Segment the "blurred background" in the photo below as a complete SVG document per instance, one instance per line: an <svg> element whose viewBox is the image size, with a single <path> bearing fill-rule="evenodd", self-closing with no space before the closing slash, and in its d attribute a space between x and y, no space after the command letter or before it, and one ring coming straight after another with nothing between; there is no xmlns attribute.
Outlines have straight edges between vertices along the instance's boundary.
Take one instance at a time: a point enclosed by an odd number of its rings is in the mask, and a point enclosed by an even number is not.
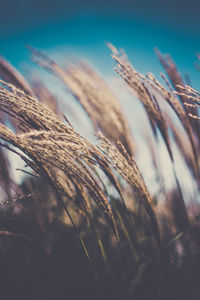
<svg viewBox="0 0 200 300"><path fill-rule="evenodd" d="M27 165L15 154L0 147L0 256L0 292L6 295L3 299L12 299L18 295L20 299L40 300L71 299L94 299L168 299L194 300L199 299L200 233L200 145L199 108L193 107L195 102L200 106L200 95L183 84L187 83L199 92L200 73L195 63L200 59L200 39L200 0L99 0L3 0L0 9L0 78L23 89L43 104L48 106L65 122L63 112L78 133L94 144L99 144L95 135L96 129L101 130L117 147L120 140L139 167L137 168L122 150L122 156L109 154L119 160L113 163L111 169L116 168L116 180L121 188L124 200L118 194L107 169L98 154L93 153L87 143L84 150L76 139L63 147L54 148L62 139L53 145L51 136L40 147L40 139L34 145L34 137L27 139L28 130L48 128L61 132L54 124L45 127L49 117L43 120L41 106L28 98L9 86L0 83L0 109L15 115L16 121L0 111L1 122L22 140L29 149L32 141L36 164L35 168L43 178L27 173ZM119 230L120 242L119 244L105 216L109 211L105 203L110 203ZM108 41L118 49L123 49L134 69L130 74L131 66L111 47L107 47ZM143 75L152 72L167 90L155 83L153 77L147 82ZM116 53L115 60L120 59L121 63L118 67L119 76L114 69L117 65L111 57L111 48ZM164 54L169 53L173 60L164 56L159 60L155 52L155 46ZM43 158L44 150L56 150L56 152ZM62 154L63 149L71 153L70 159ZM57 169L54 165L54 159L60 161ZM35 123L35 112L40 116ZM161 72L166 74L165 81L161 76ZM188 117L192 111L195 119ZM97 298L97 289L101 290ZM175 91L180 92L176 98ZM110 159L107 153L104 158ZM171 83L167 84L167 76ZM185 102L192 106L186 107ZM66 191L61 187L65 185ZM29 157L34 160L34 155Z"/></svg>
<svg viewBox="0 0 200 300"><path fill-rule="evenodd" d="M4 56L21 71L23 72L23 62L29 62L29 51L24 47L28 44L45 50L52 53L59 53L61 56L72 52L78 55L84 56L102 72L107 76L112 74L112 62L109 57L109 52L105 45L105 41L109 41L118 47L123 47L127 53L131 61L140 72L145 72L150 71L154 73L159 73L159 64L153 50L156 45L162 52L170 53L176 62L182 73L188 73L195 87L198 83L198 75L193 66L195 59L195 54L199 49L200 27L199 17L200 3L198 0L193 0L189 1L183 0L161 0L123 0L97 1L89 0L85 1L75 0L9 0L7 1L1 1L0 22L0 52Z"/></svg>
<svg viewBox="0 0 200 300"><path fill-rule="evenodd" d="M146 180L150 182L152 177L150 158L143 142L144 126L148 127L148 122L140 102L136 100L133 105L133 97L123 87L113 68L114 64L110 56L110 51L105 44L108 40L117 47L125 50L134 68L143 74L151 71L159 80L162 69L154 51L154 47L158 47L161 52L170 54L174 60L181 74L190 80L193 87L199 89L199 73L195 68L196 54L200 47L200 24L199 20L200 2L196 0L187 1L170 0L166 1L152 0L123 0L97 1L89 0L85 1L75 0L8 0L1 1L0 20L0 54L21 72L27 78L36 76L46 83L53 94L55 94L62 108L74 125L76 129L89 138L93 137L92 127L85 113L73 99L69 92L66 96L66 89L59 80L36 66L31 60L31 53L25 46L30 45L44 51L58 62L63 64L75 57L88 60L94 68L98 70L119 98L123 109L127 115L136 141L140 144L137 158ZM164 145L161 144L162 159L161 163L167 185L171 186L172 173L167 166L170 164L169 156ZM194 189L181 161L177 157L178 172L187 174L182 178L188 189ZM15 167L17 163L16 158L13 158ZM17 172L17 179L21 178Z"/></svg>

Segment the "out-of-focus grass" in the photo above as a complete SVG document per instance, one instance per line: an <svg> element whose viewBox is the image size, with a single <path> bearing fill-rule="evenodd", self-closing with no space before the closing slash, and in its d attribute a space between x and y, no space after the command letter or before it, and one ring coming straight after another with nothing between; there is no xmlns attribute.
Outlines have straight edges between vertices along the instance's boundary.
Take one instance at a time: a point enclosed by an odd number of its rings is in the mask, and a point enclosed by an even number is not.
<svg viewBox="0 0 200 300"><path fill-rule="evenodd" d="M184 83L175 65L169 57L163 56L157 51L160 60L171 82L163 74L164 84L160 83L152 74L144 76L135 70L124 53L109 44L116 67L116 71L143 105L147 115L152 134L145 133L148 150L152 158L152 167L156 176L154 183L161 188L155 195L151 193L137 163L137 148L126 117L123 113L117 98L97 72L90 65L80 61L68 66L61 66L35 49L31 49L35 61L63 81L67 88L84 109L91 120L99 141L94 145L76 131L68 119L68 114L62 118L55 98L42 83L36 80L30 84L6 60L0 59L0 111L1 115L0 134L1 150L0 154L1 168L0 179L2 194L4 198L0 212L0 271L1 293L4 299L11 299L16 296L22 299L168 299L198 299L199 291L198 279L199 273L199 203L193 199L190 203L186 203L181 178L177 174L174 146L178 147L194 182L199 188L199 122L193 118L198 118L199 93ZM170 165L176 186L171 190L167 190L160 166L160 154L157 146L161 136L170 157ZM24 181L20 185L13 181L9 166L9 161L6 154L8 150L18 155L26 164ZM168 106L168 114L163 109L163 104ZM174 112L178 118L174 121Z"/></svg>

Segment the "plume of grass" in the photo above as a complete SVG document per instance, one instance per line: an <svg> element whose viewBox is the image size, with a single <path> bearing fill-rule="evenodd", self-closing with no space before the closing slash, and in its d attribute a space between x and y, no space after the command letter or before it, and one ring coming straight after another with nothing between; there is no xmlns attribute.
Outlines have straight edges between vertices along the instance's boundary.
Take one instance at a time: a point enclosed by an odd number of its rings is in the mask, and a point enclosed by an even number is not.
<svg viewBox="0 0 200 300"><path fill-rule="evenodd" d="M71 128L68 127L57 118L56 115L34 99L20 91L11 85L6 86L12 90L11 92L2 86L0 88L0 108L14 117L16 117L20 124L20 127L27 133L16 135L2 124L0 137L25 153L30 158L20 155L30 167L38 174L49 177L54 183L57 188L69 196L66 190L58 180L55 168L66 175L65 176L71 180L75 179L86 187L90 195L97 205L102 209L109 219L116 236L118 236L116 226L109 202L104 195L93 170L96 167L100 167L120 192L120 188L112 172L102 154L92 145Z"/></svg>
<svg viewBox="0 0 200 300"><path fill-rule="evenodd" d="M175 171L173 159L167 127L167 123L163 114L162 113L157 100L158 95L162 98L166 99L171 106L174 110L179 118L189 138L192 147L194 159L196 161L198 161L198 154L196 150L194 137L193 133L193 129L197 130L197 127L191 125L187 115L179 101L174 94L171 87L169 83L165 80L169 88L169 91L164 88L160 83L155 80L154 76L150 74L146 77L136 72L129 62L126 56L123 52L119 53L118 50L111 45L109 45L113 54L111 54L117 65L116 71L125 81L136 93L138 97L142 102L145 108L154 132L156 132L156 125L159 129L167 146L170 157L173 163L172 166L174 175L179 193L179 197L176 197L178 203L177 204L181 210L182 222L185 223L185 229L186 227L190 230L190 224L187 212L187 210L182 193L180 184ZM199 172L197 164L193 164L195 172L195 178L198 179L199 177Z"/></svg>
<svg viewBox="0 0 200 300"><path fill-rule="evenodd" d="M143 178L133 157L131 158L123 146L119 142L119 147L121 147L121 151L120 151L106 139L103 135L99 134L99 137L101 141L101 148L103 152L107 155L109 163L110 161L116 170L124 179L128 184L130 184L139 201L141 201L145 208L150 218L155 239L160 249L161 245L160 234L157 220L156 215L151 198Z"/></svg>
<svg viewBox="0 0 200 300"><path fill-rule="evenodd" d="M136 92L138 97L144 105L146 111L151 125L155 136L156 136L156 129L157 127L160 131L169 153L172 162L172 166L175 179L176 183L180 196L180 201L182 204L182 208L184 212L183 216L186 216L186 224L189 224L187 215L187 211L185 206L184 199L182 193L180 184L175 171L173 156L168 131L167 123L163 114L161 111L159 104L157 100L156 95L151 88L151 85L146 81L145 77L136 71L134 69L130 63L125 53L123 52L120 53L113 45L108 44L112 52L112 56L117 65L116 71L125 81L132 90Z"/></svg>
<svg viewBox="0 0 200 300"><path fill-rule="evenodd" d="M160 94L160 96L166 100L176 114L180 121L186 133L191 144L192 149L194 158L197 162L198 154L196 148L196 143L195 138L192 127L188 118L188 116L181 104L174 91L170 88L169 83L168 85L170 89L171 90L167 90L161 83L157 81L153 74L149 73L146 78L148 82L152 87L154 89ZM198 169L199 168L195 167L195 172L197 177L199 176L198 173ZM166 83L166 79L164 75L163 74L162 76Z"/></svg>
<svg viewBox="0 0 200 300"><path fill-rule="evenodd" d="M162 55L162 54L156 47L155 51L160 61L160 62L168 76L174 88L178 93L182 91L180 91L180 86L184 86L184 82L176 67L176 66L172 59L170 55ZM196 133L198 137L200 132L199 124L197 124L192 120L190 120L190 122L195 133ZM197 115L197 110L195 107L189 106L187 107L185 107L187 113L190 114ZM185 95L179 94L179 97L182 103L182 105L185 101L186 100ZM189 104L192 104L191 100L189 98L188 100Z"/></svg>
<svg viewBox="0 0 200 300"><path fill-rule="evenodd" d="M184 105L187 107L195 107L197 110L200 106L200 93L191 87L187 85L178 86L179 90L180 91L175 94L179 94L177 95L184 97L185 100ZM188 113L189 116L194 119L199 119L199 116L197 111L195 114L191 113Z"/></svg>
<svg viewBox="0 0 200 300"><path fill-rule="evenodd" d="M117 142L120 141L126 148L130 155L134 155L134 146L132 136L126 119L123 114L118 100L98 73L86 62L77 62L76 64L65 67L61 67L54 61L50 59L42 53L32 48L30 49L34 55L34 60L41 66L52 72L62 80L72 94L79 102L85 110L92 122L95 130L97 133L100 129L103 134L117 146Z"/></svg>
<svg viewBox="0 0 200 300"><path fill-rule="evenodd" d="M115 70L124 80L131 89L136 93L138 98L142 103L145 109L154 133L156 137L156 128L160 129L161 134L166 145L171 159L173 162L173 157L169 138L167 125L166 123L155 94L152 93L150 87L146 83L143 76L140 74L133 68L124 52L119 52L115 47L110 44L108 45L112 52L112 57L116 63L117 66Z"/></svg>

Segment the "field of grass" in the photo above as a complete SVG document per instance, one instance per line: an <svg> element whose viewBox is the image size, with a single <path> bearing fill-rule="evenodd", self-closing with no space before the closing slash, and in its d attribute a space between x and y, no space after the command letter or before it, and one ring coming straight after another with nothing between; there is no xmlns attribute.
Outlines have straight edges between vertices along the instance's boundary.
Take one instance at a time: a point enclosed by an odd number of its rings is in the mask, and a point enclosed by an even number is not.
<svg viewBox="0 0 200 300"><path fill-rule="evenodd" d="M154 176L149 184L137 161L137 145L129 122L121 107L119 100L101 76L87 62L77 61L67 65L60 65L43 53L30 47L34 62L58 78L66 86L66 99L70 93L85 111L93 126L94 144L77 131L70 122L70 112L63 115L59 109L58 101L39 80L30 78L26 79L4 59L0 58L0 187L1 198L0 217L0 294L3 299L51 300L56 299L107 299L166 300L170 299L183 300L198 300L200 293L199 281L200 275L200 207L199 202L200 168L200 124L198 118L198 108L200 104L200 93L192 88L180 75L171 57L155 51L165 72L158 81L151 72L144 76L134 69L125 53L109 44L116 72L131 96L141 102L148 119L148 127L145 131L146 151L150 154ZM174 183L173 187L167 189L161 166L160 143L164 145L169 157L169 165ZM11 169L10 151L24 161L25 167L21 171L25 174L21 183L15 182ZM194 192L188 201L184 185L185 172L179 173L176 152L181 158L194 186ZM156 192L148 188L151 185L158 187Z"/></svg>

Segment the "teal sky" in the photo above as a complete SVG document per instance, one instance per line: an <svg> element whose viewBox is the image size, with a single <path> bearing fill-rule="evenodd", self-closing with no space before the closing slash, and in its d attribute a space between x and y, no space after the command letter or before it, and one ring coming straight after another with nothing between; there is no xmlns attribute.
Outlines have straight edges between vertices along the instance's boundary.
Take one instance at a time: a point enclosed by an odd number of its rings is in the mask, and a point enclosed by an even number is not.
<svg viewBox="0 0 200 300"><path fill-rule="evenodd" d="M73 53L87 59L106 76L112 75L113 62L110 58L110 54L105 45L106 40L112 43L116 46L124 48L135 68L142 73L151 72L158 76L161 68L153 50L156 45L164 53L170 53L182 73L188 73L194 87L198 89L200 74L195 69L194 64L196 57L195 53L200 51L200 23L199 18L200 4L197 0L185 1L171 0L165 1L151 0L124 0L123 2L118 0L102 1L59 0L55 1L51 0L6 0L2 6L0 14L0 53L24 74L24 63L30 65L30 52L24 47L28 44L55 55L60 52L62 56L68 56Z"/></svg>

